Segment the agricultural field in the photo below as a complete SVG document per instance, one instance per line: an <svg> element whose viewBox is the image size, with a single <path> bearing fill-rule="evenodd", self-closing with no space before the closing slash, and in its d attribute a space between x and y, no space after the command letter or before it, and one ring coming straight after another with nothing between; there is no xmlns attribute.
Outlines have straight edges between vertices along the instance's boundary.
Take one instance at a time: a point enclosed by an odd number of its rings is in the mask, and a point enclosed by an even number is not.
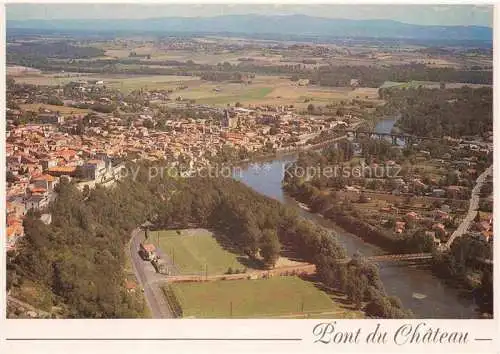
<svg viewBox="0 0 500 354"><path fill-rule="evenodd" d="M202 81L194 82L183 82L188 87L181 91L175 92L173 98L180 97L184 99L194 100L200 104L208 104L222 106L233 105L237 102L247 105L263 105L267 104L278 105L293 105L299 108L305 108L311 103L317 105L324 105L345 100L349 100L354 98L367 99L372 101L376 104L383 101L378 100L378 93L377 89L361 88L354 90L350 88L338 88L334 87L330 88L311 86L300 86L293 82L287 79L275 76L257 76L253 79L251 84L245 84L224 82L218 83Z"/></svg>
<svg viewBox="0 0 500 354"><path fill-rule="evenodd" d="M422 81L398 82L387 81L379 88L386 88L397 87L402 89L405 88L417 88L420 86L430 89L435 88L440 88L440 82ZM491 85L474 84L462 83L454 82L456 83L446 83L446 88L460 88L466 86L473 88L487 87L491 87Z"/></svg>
<svg viewBox="0 0 500 354"><path fill-rule="evenodd" d="M125 93L140 89L153 90L165 90L174 89L181 85L184 85L189 82L198 82L199 78L191 76L162 75L144 76L126 76L123 75L119 76L113 76L103 77L104 83L107 86L121 91Z"/></svg>
<svg viewBox="0 0 500 354"><path fill-rule="evenodd" d="M349 306L343 305L341 297L331 297L324 292L315 287L313 283L305 281L297 277L276 277L268 279L248 280L226 280L210 282L190 283L175 283L171 286L183 310L183 317L188 318L288 318L360 318L364 315L360 311L355 311Z"/></svg>
<svg viewBox="0 0 500 354"><path fill-rule="evenodd" d="M156 89L173 90L172 99L181 98L194 101L199 104L207 104L219 106L233 105L237 102L247 105L261 105L265 104L280 105L291 105L304 109L311 103L315 105L324 105L345 100L356 98L373 101L376 105L380 102L377 89L367 88L359 88L355 89L340 87L334 87L300 86L286 78L274 76L257 75L250 84L202 81L199 77L189 76L163 75L142 75L71 73L40 73L24 72L17 70L18 74L14 76L16 82L29 84L54 86L67 84L72 81L85 80L103 80L105 86L120 90L125 93L140 89L152 90Z"/></svg>
<svg viewBox="0 0 500 354"><path fill-rule="evenodd" d="M105 86L120 90L125 93L140 89L175 89L179 86L188 83L195 84L200 82L198 77L188 76L164 75L154 75L144 76L140 75L106 74L102 75L96 74L59 74L45 73L39 74L27 73L13 76L14 80L19 83L36 85L53 86L65 85L73 81L88 80L103 80Z"/></svg>
<svg viewBox="0 0 500 354"><path fill-rule="evenodd" d="M192 51L179 49L177 50L167 50L150 43L143 45L137 44L119 45L99 43L92 43L91 46L103 49L107 58L111 58L120 59L129 58L131 52L135 52L139 56L145 56L149 55L150 59L143 57L136 57L147 65L148 60L174 60L184 62L190 60L200 64L209 64L213 65L224 61L234 64L239 63L238 58L247 55L242 53L233 53L228 51L224 52L207 52L202 50L198 51Z"/></svg>
<svg viewBox="0 0 500 354"><path fill-rule="evenodd" d="M62 114L86 114L90 112L90 110L88 109L83 109L65 106L61 106L45 104L22 104L18 106L25 111L29 111L38 112L40 108L49 110L55 112L59 111Z"/></svg>
<svg viewBox="0 0 500 354"><path fill-rule="evenodd" d="M73 74L63 75L47 74L41 73L39 74L20 74L13 77L16 82L24 84L36 85L47 86L52 86L65 85L72 81L83 80L96 80L100 79L96 76L92 76L92 74L85 74L79 75Z"/></svg>
<svg viewBox="0 0 500 354"><path fill-rule="evenodd" d="M161 253L166 254L172 261L181 274L205 274L206 270L208 275L217 274L224 274L230 267L234 270L238 270L243 271L246 266L242 262L247 258L234 253L222 247L210 231L203 229L190 229L188 230L179 230L180 234L175 230L161 231L151 231L147 242L151 243L160 248Z"/></svg>

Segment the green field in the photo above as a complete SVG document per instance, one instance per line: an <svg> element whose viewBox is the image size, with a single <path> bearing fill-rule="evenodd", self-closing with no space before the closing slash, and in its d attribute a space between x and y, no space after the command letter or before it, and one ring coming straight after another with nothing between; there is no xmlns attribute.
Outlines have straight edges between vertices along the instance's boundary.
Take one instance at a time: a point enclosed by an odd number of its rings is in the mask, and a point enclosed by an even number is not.
<svg viewBox="0 0 500 354"><path fill-rule="evenodd" d="M152 90L163 90L174 89L178 86L183 85L184 82L198 80L198 77L188 76L162 75L140 76L131 76L130 77L116 78L110 77L107 81L105 78L105 85L126 93L135 90L143 89Z"/></svg>
<svg viewBox="0 0 500 354"><path fill-rule="evenodd" d="M248 101L257 100L264 98L274 90L270 87L262 87L260 88L253 88L246 90L242 90L241 94L221 95L215 95L212 93L207 93L207 96L196 99L196 103L203 104L224 105L229 104L233 104L237 102L244 102Z"/></svg>
<svg viewBox="0 0 500 354"><path fill-rule="evenodd" d="M344 307L338 302L334 301L325 293L316 288L312 283L304 281L297 277L275 277L269 279L247 280L231 280L196 283L173 283L171 286L183 310L183 317L210 318L304 318L362 318L362 313Z"/></svg>
<svg viewBox="0 0 500 354"><path fill-rule="evenodd" d="M153 90L154 89L173 89L189 81L195 81L199 79L198 77L190 76L162 75L151 75L147 76L135 75L107 75L91 74L73 75L65 77L51 74L43 74L39 75L15 76L15 82L36 85L46 85L50 86L65 85L72 81L85 80L104 80L105 86L120 90L126 93L134 90L143 89Z"/></svg>
<svg viewBox="0 0 500 354"><path fill-rule="evenodd" d="M155 244L158 248L158 238L159 240L159 248L172 259L181 274L205 274L205 269L209 274L224 274L230 266L234 270L238 269L242 271L246 267L237 260L238 255L222 248L210 231L197 229L198 230L182 230L181 235L177 234L176 230L162 231L151 231L148 242Z"/></svg>

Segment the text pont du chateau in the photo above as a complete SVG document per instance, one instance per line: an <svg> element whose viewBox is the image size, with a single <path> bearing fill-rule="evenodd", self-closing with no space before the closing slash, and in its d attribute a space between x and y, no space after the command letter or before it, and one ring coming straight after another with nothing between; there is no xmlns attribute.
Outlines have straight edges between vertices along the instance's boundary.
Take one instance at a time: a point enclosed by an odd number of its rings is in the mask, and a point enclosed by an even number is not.
<svg viewBox="0 0 500 354"><path fill-rule="evenodd" d="M392 333L385 330L378 322L374 329L365 329L359 328L355 330L345 330L337 328L337 321L317 324L313 329L314 342L328 344L357 344L363 342L369 344L385 344L391 341L397 345L414 344L467 344L469 332L446 331L438 327L431 327L423 322L413 324L407 323L399 327Z"/></svg>

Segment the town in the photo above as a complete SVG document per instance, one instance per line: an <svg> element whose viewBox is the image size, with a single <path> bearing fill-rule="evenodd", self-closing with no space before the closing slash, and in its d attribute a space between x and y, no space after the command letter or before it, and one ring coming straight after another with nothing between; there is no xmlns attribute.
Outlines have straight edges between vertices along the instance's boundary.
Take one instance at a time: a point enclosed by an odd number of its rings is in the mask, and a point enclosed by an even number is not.
<svg viewBox="0 0 500 354"><path fill-rule="evenodd" d="M147 91L141 95L141 99L157 103L157 108L151 104L140 107L133 112L128 112L126 107L137 105L135 97L124 97L114 90L104 90L102 81L91 84L87 82L71 82L62 88L40 87L20 84L10 81L8 94L10 103L16 108L7 107L7 144L8 214L16 217L9 218L8 248L15 247L15 241L23 235L21 217L30 209L43 210L55 196L55 187L61 177L74 180L83 191L84 186L92 187L96 184L108 185L120 177L121 162L126 159L169 160L169 166L182 168L185 173L208 166L215 161L230 162L233 155L240 161L250 157L310 147L312 139L340 127L348 128L359 124L359 120L351 116L346 117L312 116L289 107L260 106L252 108L232 107L219 109L204 105L173 104L179 118L165 121L161 130L156 128L158 116L170 100L167 92ZM119 109L108 114L94 111L87 113L77 107L81 104L125 107L124 112ZM65 102L65 106L47 104L53 96ZM190 118L190 114L210 117L206 119ZM99 95L98 103L92 99Z"/></svg>

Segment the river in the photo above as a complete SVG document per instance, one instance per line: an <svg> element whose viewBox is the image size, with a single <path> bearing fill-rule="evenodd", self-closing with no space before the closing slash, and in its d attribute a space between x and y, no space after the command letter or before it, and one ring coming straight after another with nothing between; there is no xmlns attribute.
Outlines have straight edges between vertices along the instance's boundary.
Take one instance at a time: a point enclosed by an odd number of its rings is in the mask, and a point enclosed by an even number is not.
<svg viewBox="0 0 500 354"><path fill-rule="evenodd" d="M380 269L380 275L388 294L398 296L406 308L410 308L418 318L451 318L455 319L468 318L478 318L478 314L475 310L475 306L472 300L461 295L459 291L444 284L428 270L413 266L401 265L395 266L381 264ZM345 231L329 220L300 208L298 203L283 192L281 184L284 173L285 165L296 159L296 154L288 154L243 167L234 177L261 194L268 196L297 209L302 216L326 228L333 230L350 255L357 251L366 256L377 255L385 253L382 249L365 242L360 238ZM394 119L379 121L375 130L379 132L390 132L395 122Z"/></svg>

